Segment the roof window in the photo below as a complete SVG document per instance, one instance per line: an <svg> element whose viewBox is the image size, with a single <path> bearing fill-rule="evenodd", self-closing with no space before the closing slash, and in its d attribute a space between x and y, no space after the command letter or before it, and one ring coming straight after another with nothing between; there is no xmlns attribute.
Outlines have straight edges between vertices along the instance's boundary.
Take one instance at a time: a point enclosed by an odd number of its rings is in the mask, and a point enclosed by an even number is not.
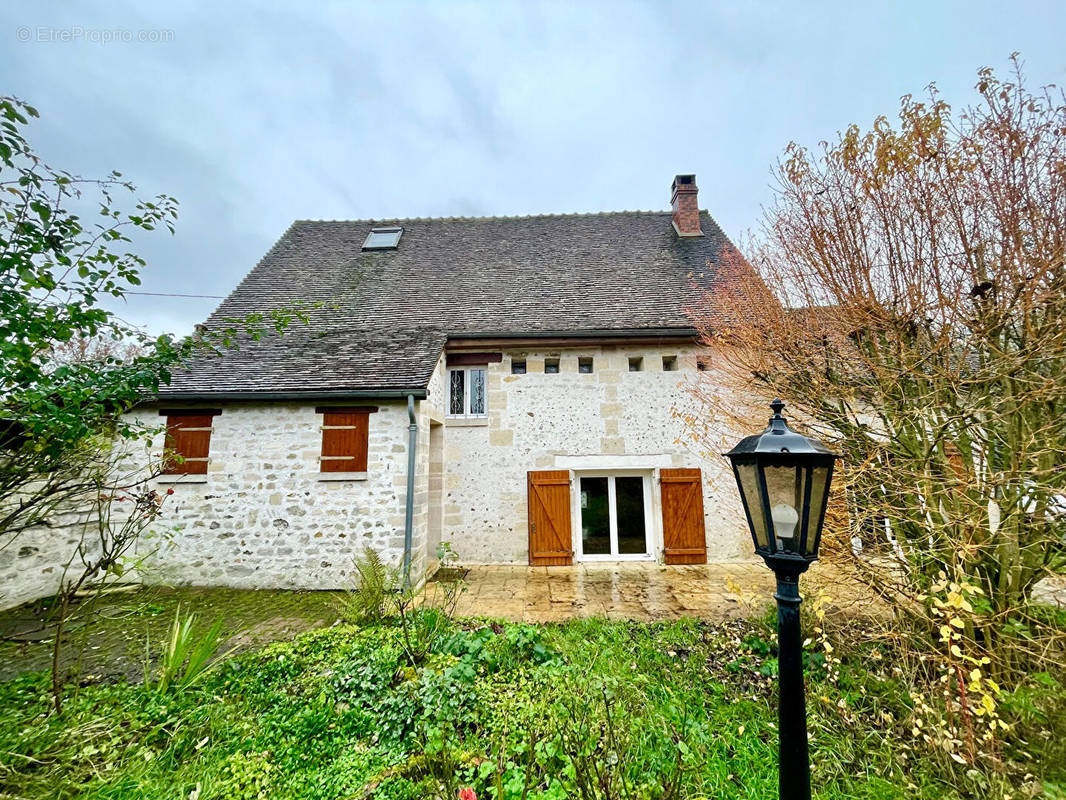
<svg viewBox="0 0 1066 800"><path fill-rule="evenodd" d="M404 229L402 227L395 226L391 227L376 227L371 230L363 244L362 250L381 250L396 249Z"/></svg>

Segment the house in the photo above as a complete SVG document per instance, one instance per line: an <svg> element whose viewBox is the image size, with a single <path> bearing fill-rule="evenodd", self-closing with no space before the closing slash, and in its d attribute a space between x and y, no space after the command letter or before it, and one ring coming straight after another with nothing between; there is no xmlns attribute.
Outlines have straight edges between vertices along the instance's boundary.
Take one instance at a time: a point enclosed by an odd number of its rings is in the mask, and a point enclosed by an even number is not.
<svg viewBox="0 0 1066 800"><path fill-rule="evenodd" d="M725 280L724 256L734 248L710 215L698 209L695 175L679 175L672 181L671 211L467 218L295 222L206 322L209 329L244 315L299 302L312 303L309 323L190 365L137 414L157 426L165 418L172 449L182 456L158 482L176 490L168 506L169 541L157 545L152 564L168 580L255 587L337 588L350 580L352 557L370 545L398 564L408 558L414 582L432 569L438 542L448 542L464 563L564 565L582 561L648 559L683 565L750 555L738 501L720 458L705 458L680 417L693 409L689 387L709 365L686 309Z"/></svg>

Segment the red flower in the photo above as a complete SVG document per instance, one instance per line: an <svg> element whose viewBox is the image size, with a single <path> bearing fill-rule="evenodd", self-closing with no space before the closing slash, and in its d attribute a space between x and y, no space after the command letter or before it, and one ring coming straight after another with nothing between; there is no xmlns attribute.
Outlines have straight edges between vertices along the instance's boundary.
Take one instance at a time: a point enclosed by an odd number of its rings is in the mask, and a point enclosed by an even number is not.
<svg viewBox="0 0 1066 800"><path fill-rule="evenodd" d="M172 488L168 488L166 493L167 495L171 495L174 494L174 489Z"/></svg>
<svg viewBox="0 0 1066 800"><path fill-rule="evenodd" d="M475 792L472 788L467 787L461 790L458 795L458 800L477 800Z"/></svg>

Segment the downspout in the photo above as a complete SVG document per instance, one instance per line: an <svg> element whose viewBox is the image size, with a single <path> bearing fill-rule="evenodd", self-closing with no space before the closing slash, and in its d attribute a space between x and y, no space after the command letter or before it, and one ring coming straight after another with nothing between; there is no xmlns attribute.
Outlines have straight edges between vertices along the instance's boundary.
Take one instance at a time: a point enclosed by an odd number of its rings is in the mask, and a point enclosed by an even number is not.
<svg viewBox="0 0 1066 800"><path fill-rule="evenodd" d="M404 590L410 588L410 574L413 531L413 513L415 478L415 454L418 428L415 415L414 394L407 394L409 425L406 508L404 538L403 567L403 584Z"/></svg>

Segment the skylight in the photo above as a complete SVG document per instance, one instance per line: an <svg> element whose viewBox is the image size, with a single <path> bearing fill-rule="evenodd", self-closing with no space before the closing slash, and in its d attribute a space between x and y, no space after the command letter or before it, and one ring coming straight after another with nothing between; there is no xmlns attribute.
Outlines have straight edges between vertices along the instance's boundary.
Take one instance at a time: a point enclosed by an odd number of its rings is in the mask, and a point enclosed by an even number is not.
<svg viewBox="0 0 1066 800"><path fill-rule="evenodd" d="M396 249L404 229L401 227L374 227L367 237L362 247L363 250L379 250Z"/></svg>

